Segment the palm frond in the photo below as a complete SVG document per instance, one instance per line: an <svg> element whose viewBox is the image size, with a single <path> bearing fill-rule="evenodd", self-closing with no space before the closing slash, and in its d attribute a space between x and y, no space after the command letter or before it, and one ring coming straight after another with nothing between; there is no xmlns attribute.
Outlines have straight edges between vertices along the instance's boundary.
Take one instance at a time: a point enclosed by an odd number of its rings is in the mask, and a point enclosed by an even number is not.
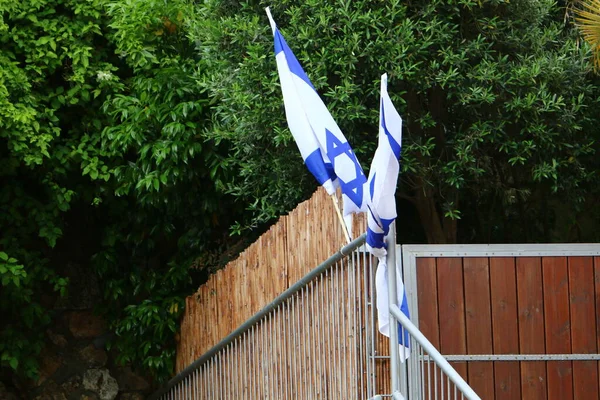
<svg viewBox="0 0 600 400"><path fill-rule="evenodd" d="M600 0L579 0L577 3L579 7L575 8L575 22L582 33L584 38L592 47L594 54L594 65L596 70L600 69Z"/></svg>

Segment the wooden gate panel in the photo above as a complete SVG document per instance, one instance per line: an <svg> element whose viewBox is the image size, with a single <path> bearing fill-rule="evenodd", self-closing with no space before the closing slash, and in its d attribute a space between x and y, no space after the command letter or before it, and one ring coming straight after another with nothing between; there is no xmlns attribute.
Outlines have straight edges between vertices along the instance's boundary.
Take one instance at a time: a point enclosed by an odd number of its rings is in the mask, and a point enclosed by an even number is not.
<svg viewBox="0 0 600 400"><path fill-rule="evenodd" d="M568 275L566 257L542 257L542 275L543 279L546 350L547 354L567 354L571 352L571 346ZM566 400L573 399L573 377L571 361L547 361L547 387L549 400Z"/></svg>
<svg viewBox="0 0 600 400"><path fill-rule="evenodd" d="M438 299L437 279L436 258L419 258L416 260L419 276L417 283L419 318L419 328L423 334L427 337L436 348L439 348L439 342Z"/></svg>
<svg viewBox="0 0 600 400"><path fill-rule="evenodd" d="M465 297L467 354L493 354L490 296L490 279L488 257L484 258L463 258L463 266ZM495 399L494 382L494 367L492 362L478 362L468 365L468 373L469 383L482 399Z"/></svg>
<svg viewBox="0 0 600 400"><path fill-rule="evenodd" d="M440 335L440 351L444 354L466 354L466 340L464 292L462 258L438 258L437 264L438 298ZM464 379L468 379L467 374L467 366L465 362L451 363Z"/></svg>
<svg viewBox="0 0 600 400"><path fill-rule="evenodd" d="M519 354L519 341L517 319L517 296L515 259L511 257L494 257L490 259L490 274L492 329L494 354ZM508 362L495 362L494 367L494 378L496 399L520 399L521 395L519 362L515 361Z"/></svg>
<svg viewBox="0 0 600 400"><path fill-rule="evenodd" d="M594 278L594 263L592 257L569 257L568 262L568 269L570 300L571 334L571 345L573 353L584 354L592 354L597 353L597 336ZM574 399L598 398L598 375L597 362L591 361L574 361L573 366L573 379Z"/></svg>
<svg viewBox="0 0 600 400"><path fill-rule="evenodd" d="M517 285L518 303L519 345L521 354L545 354L543 303L541 258L532 257L530 258L517 258L516 262L517 272ZM524 399L536 399L543 400L547 399L546 384L546 367L544 362L521 362L521 392Z"/></svg>

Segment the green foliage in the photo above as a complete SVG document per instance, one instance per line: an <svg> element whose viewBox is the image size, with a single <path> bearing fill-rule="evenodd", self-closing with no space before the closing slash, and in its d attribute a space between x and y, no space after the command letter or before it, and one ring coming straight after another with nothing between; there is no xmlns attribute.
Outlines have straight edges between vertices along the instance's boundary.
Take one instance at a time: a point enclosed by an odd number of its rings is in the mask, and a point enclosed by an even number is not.
<svg viewBox="0 0 600 400"><path fill-rule="evenodd" d="M585 203L598 197L597 164L594 160L598 135L598 86L586 57L589 49L580 46L575 33L554 2L506 1L500 0L477 2L467 0L412 2L390 1L376 5L370 1L343 1L334 5L320 0L297 2L284 0L272 4L272 11L284 36L366 167L374 152L378 106L378 81L381 73L388 72L392 99L405 120L400 196L415 204L429 242L484 241L560 240L564 232L553 228L558 214L580 215ZM237 6L229 2L213 0L200 5L202 20L215 16L219 24L199 23L194 26L200 50L212 67L201 82L218 102L215 107L216 123L208 137L229 142L232 148L228 162L240 172L228 186L229 192L253 204L256 222L263 221L286 210L315 185L303 168L286 126L272 47L271 32L263 10L268 2L246 1ZM548 203L555 200L569 206L556 208Z"/></svg>
<svg viewBox="0 0 600 400"><path fill-rule="evenodd" d="M104 293L99 311L109 317L120 361L145 367L161 380L172 374L176 332L187 294L226 256L238 249L229 233L243 234L249 240L257 227L290 209L317 185L307 172L286 125L272 49L272 37L264 11L265 2L129 0L26 0L0 3L0 277L0 368L34 378L37 372L36 356L43 347L43 335L57 298L68 294L67 264L75 264L98 277ZM441 0L409 3L403 2L342 1L334 5L318 0L299 2L281 0L271 7L284 35L366 167L375 149L380 74L388 71L392 98L405 120L402 181L399 196L413 203L429 242L571 240L569 228L579 229L583 216L600 217L589 213L598 197L598 83L587 60L588 49L578 46L576 36L553 2ZM594 240L581 229L580 240ZM188 268L197 264L199 275Z"/></svg>
<svg viewBox="0 0 600 400"><path fill-rule="evenodd" d="M0 264L3 289L0 298L0 347L2 366L34 378L37 371L36 356L42 348L44 327L52 320L48 311L67 288L64 264L76 263L99 277L105 301L99 309L110 319L120 360L145 367L161 380L172 374L177 322L183 308L183 297L193 289L189 266L197 255L218 251L227 243L227 228L239 213L233 200L219 190L230 173L223 159L228 147L204 140L202 134L210 120L210 101L194 79L203 64L187 31L186 19L190 14L188 2L138 1L27 0L0 5L0 177L0 249L7 258Z"/></svg>
<svg viewBox="0 0 600 400"><path fill-rule="evenodd" d="M51 321L40 293L66 294L67 279L61 277L52 263L50 255L62 236L65 228L64 215L70 210L78 191L79 182L74 182L79 166L71 155L76 148L84 149L90 146L82 140L93 125L99 123L97 117L85 112L86 108L99 107L102 103L95 78L97 71L113 68L104 61L108 54L100 48L92 53L92 43L101 41L101 14L99 6L93 2L31 1L4 3L0 6L2 21L0 32L0 176L2 187L0 194L0 249L9 257L3 265L0 311L3 317L0 327L2 365L31 377L36 375L36 355L41 349L43 327Z"/></svg>

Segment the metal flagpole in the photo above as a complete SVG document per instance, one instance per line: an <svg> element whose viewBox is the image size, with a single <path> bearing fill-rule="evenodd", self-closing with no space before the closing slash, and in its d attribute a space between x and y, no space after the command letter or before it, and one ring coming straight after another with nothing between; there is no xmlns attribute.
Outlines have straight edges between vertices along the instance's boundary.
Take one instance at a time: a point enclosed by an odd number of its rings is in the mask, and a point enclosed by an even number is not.
<svg viewBox="0 0 600 400"><path fill-rule="evenodd" d="M396 270L396 224L395 220L390 226L387 238L387 252L386 259L388 278L389 310L391 310L393 305L398 306L397 301ZM390 345L391 379L391 389L392 393L396 392L400 390L399 370L399 352L398 321L390 312L390 317L389 322L390 326L389 331L390 335L389 340Z"/></svg>

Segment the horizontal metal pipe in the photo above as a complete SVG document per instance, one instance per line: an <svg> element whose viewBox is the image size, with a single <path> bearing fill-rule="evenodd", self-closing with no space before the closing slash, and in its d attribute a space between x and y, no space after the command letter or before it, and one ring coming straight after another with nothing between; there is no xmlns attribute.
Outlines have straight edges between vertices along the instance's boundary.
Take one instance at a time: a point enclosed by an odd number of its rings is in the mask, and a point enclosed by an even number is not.
<svg viewBox="0 0 600 400"><path fill-rule="evenodd" d="M596 361L600 360L600 354L502 354L492 355L479 354L475 355L442 355L448 361L454 361L458 362L463 361L483 362L494 361ZM430 357L426 355L422 358L426 360Z"/></svg>
<svg viewBox="0 0 600 400"><path fill-rule="evenodd" d="M236 338L253 326L278 306L294 295L311 281L320 275L344 257L348 255L364 243L366 239L366 234L362 234L312 270L288 289L283 292L269 304L250 318L222 340L170 380L167 384L158 390L149 397L149 400L156 400L192 373L219 352Z"/></svg>
<svg viewBox="0 0 600 400"><path fill-rule="evenodd" d="M410 320L395 304L390 304L390 313L413 337L423 348L435 362L438 367L442 370L465 396L469 400L482 400L458 373Z"/></svg>

